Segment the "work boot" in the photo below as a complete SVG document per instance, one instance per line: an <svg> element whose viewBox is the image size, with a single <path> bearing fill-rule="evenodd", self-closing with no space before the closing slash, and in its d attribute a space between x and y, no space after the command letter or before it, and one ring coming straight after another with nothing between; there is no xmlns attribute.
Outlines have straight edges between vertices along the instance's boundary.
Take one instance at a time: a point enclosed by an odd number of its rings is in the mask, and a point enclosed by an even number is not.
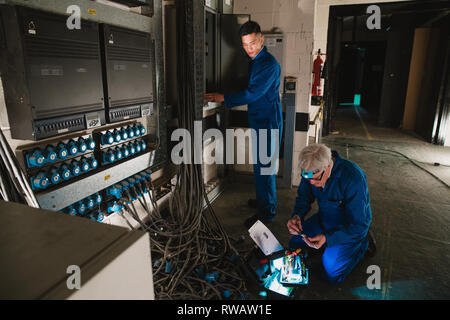
<svg viewBox="0 0 450 320"><path fill-rule="evenodd" d="M256 199L249 199L248 202L248 206L251 208L256 209L258 205L258 203Z"/></svg>
<svg viewBox="0 0 450 320"><path fill-rule="evenodd" d="M365 254L365 256L371 258L375 256L376 252L376 241L373 233L372 230L369 229L369 230L366 237L367 237L369 244Z"/></svg>

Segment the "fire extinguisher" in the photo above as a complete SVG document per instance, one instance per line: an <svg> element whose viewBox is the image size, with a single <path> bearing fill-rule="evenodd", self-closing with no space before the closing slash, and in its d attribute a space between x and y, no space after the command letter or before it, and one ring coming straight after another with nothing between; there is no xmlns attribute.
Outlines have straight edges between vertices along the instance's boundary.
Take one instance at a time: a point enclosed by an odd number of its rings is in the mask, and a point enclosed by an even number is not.
<svg viewBox="0 0 450 320"><path fill-rule="evenodd" d="M322 77L321 78L322 69L324 61L322 60L321 55L322 55L319 48L317 56L313 63L313 76L312 93L311 91L312 96L323 96L324 81Z"/></svg>

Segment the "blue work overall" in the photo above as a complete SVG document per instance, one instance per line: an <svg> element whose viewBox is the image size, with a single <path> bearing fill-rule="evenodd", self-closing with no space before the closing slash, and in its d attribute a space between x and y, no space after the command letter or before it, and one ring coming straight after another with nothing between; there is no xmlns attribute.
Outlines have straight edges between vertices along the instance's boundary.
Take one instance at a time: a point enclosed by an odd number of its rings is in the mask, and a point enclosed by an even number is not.
<svg viewBox="0 0 450 320"><path fill-rule="evenodd" d="M249 81L246 89L236 93L229 94L224 96L225 105L229 108L244 105L248 105L248 120L251 129L255 130L256 135L252 135L252 148L254 163L254 175L256 190L256 196L258 204L257 212L257 216L262 219L272 221L276 213L277 204L275 176L277 166L273 163L278 160L278 153L281 142L282 130L283 123L280 97L279 93L281 68L275 58L268 52L265 45L258 54L249 64ZM262 140L259 129L265 129L267 134ZM261 159L260 147L268 152ZM270 161L266 161L265 157L270 158Z"/></svg>
<svg viewBox="0 0 450 320"><path fill-rule="evenodd" d="M340 283L351 271L362 258L368 247L368 241L366 237L372 218L368 188L365 174L357 165L350 161L341 158L337 152L333 151L334 164L329 178L323 188L311 185L308 179L302 179L297 192L298 194L292 216L297 215L301 218L303 231L309 238L323 233L326 238L325 249L322 256L322 263L325 276L330 283ZM291 249L306 248L307 245L299 234L291 238L289 245ZM319 211L304 222L304 217L310 210L315 198L318 202Z"/></svg>

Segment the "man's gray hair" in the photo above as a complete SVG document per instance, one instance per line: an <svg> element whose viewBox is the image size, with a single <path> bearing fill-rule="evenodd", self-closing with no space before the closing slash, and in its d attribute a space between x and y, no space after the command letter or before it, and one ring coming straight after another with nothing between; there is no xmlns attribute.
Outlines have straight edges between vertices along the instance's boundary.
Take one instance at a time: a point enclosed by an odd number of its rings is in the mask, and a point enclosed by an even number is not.
<svg viewBox="0 0 450 320"><path fill-rule="evenodd" d="M331 149L326 146L322 144L313 144L302 149L299 156L299 163L302 170L312 171L319 170L324 170L328 166L332 159Z"/></svg>

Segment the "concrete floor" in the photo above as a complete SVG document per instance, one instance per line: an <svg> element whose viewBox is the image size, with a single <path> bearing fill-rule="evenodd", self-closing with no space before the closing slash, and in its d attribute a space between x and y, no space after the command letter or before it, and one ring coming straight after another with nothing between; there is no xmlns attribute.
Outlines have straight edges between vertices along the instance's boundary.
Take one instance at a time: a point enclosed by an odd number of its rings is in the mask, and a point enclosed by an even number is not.
<svg viewBox="0 0 450 320"><path fill-rule="evenodd" d="M424 142L413 135L398 130L378 128L371 123L370 119L362 110L349 107L338 111L336 121L336 129L339 133L323 138L322 142L338 152L344 157L358 164L366 174L368 182L373 216L372 226L377 242L377 253L375 257L363 259L341 285L330 286L319 277L320 257L311 258L310 284L295 291L295 299L450 299L450 192L450 148L434 146ZM254 197L254 184L232 183L226 189L224 193L213 202L213 207L230 236L237 238L244 235L245 239L240 248L249 249L254 245L242 221L254 213L247 206L247 200ZM278 190L278 214L276 220L268 226L280 242L286 246L290 237L285 225L292 211L296 196L296 188ZM378 265L381 271L381 289L369 290L366 285L369 275L366 269L371 265ZM434 166L433 162L439 162L441 166ZM404 156L387 150L401 152ZM310 214L317 212L315 207Z"/></svg>

